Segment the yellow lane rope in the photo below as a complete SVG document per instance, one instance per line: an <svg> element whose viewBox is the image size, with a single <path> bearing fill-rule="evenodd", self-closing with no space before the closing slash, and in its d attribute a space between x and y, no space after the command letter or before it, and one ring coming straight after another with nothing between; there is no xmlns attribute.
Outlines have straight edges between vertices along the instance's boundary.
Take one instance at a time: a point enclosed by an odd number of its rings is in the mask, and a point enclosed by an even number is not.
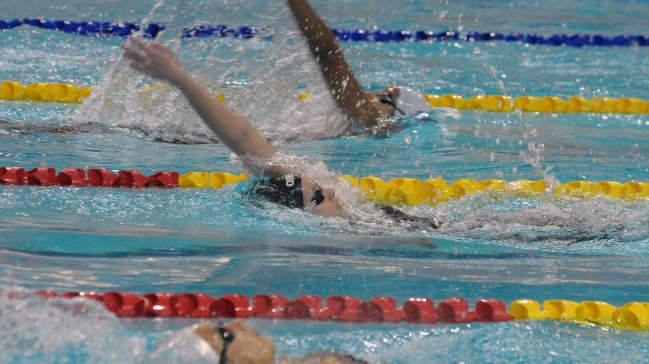
<svg viewBox="0 0 649 364"><path fill-rule="evenodd" d="M9 100L19 100L30 101L72 103L80 103L82 99L90 95L92 86L89 86L81 88L74 85L61 83L47 83L41 82L35 83L25 86L15 81L3 81L0 85L0 99Z"/></svg>
<svg viewBox="0 0 649 364"><path fill-rule="evenodd" d="M459 95L449 94L440 95L428 94L422 94L432 107L445 107L463 110L481 110L499 112L511 112L518 110L525 112L564 113L614 113L637 114L649 114L649 101L637 98L619 98L597 97L589 99L578 96L570 97L566 99L555 96L520 96L515 98L501 95L477 95L467 99ZM0 99L48 102L53 101L65 103L80 103L82 99L90 95L92 86L80 87L71 84L38 82L25 86L15 81L3 81L0 85ZM305 100L310 96L306 93L301 91L297 96L299 100ZM140 90L145 91L152 90L151 86L143 86ZM217 95L222 102L225 98L225 93Z"/></svg>
<svg viewBox="0 0 649 364"><path fill-rule="evenodd" d="M422 181L415 178L397 178L386 181L374 176L367 176L359 179L353 176L343 175L339 179L359 188L367 199L396 206L411 206L425 203L430 205L434 205L451 200L455 200L479 192L498 192L514 196L538 198L552 194L557 197L569 197L585 199L601 196L630 200L642 200L649 199L649 182L628 182L624 183L613 181L573 181L560 184L553 191L545 180L520 180L510 181L495 179L479 180L462 178L450 183L440 178L433 178ZM201 172L191 171L179 177L179 186L186 188L220 188L225 185L239 182L249 178L247 174L235 175L225 172Z"/></svg>
<svg viewBox="0 0 649 364"><path fill-rule="evenodd" d="M584 301L579 303L565 300L547 300L543 302L543 310L537 301L526 299L515 300L510 305L510 315L516 320L541 320L548 319L573 323L584 323L614 328L646 331L649 330L649 302L630 302L618 308L608 303L600 301Z"/></svg>

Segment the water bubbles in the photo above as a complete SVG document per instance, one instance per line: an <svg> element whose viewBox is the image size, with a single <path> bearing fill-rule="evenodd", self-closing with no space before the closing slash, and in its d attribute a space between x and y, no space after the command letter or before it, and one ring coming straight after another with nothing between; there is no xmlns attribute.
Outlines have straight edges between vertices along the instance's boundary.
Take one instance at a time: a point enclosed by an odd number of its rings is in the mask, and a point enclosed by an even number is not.
<svg viewBox="0 0 649 364"><path fill-rule="evenodd" d="M544 150L544 144L542 143L538 143L538 144L534 142L530 142L528 145L528 148L529 150L538 154L542 153Z"/></svg>

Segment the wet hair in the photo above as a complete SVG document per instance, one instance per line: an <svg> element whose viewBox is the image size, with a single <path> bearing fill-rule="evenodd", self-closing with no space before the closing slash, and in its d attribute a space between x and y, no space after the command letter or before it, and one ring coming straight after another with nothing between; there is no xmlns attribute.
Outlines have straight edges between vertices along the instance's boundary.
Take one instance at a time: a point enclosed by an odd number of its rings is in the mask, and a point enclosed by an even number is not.
<svg viewBox="0 0 649 364"><path fill-rule="evenodd" d="M253 183L249 189L244 194L244 196L251 197L260 197L268 201L291 208L304 208L304 202L300 174L290 174L283 176L259 180Z"/></svg>

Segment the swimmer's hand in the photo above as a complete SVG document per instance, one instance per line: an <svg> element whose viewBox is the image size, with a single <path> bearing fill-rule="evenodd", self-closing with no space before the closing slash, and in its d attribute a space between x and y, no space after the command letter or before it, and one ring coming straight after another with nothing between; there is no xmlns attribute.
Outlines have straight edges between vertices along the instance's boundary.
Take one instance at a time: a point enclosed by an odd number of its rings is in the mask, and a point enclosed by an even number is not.
<svg viewBox="0 0 649 364"><path fill-rule="evenodd" d="M185 78L186 74L180 62L172 50L160 43L155 42L148 45L142 41L132 37L122 47L124 57L130 60L130 66L135 69L153 78L167 81L175 85Z"/></svg>

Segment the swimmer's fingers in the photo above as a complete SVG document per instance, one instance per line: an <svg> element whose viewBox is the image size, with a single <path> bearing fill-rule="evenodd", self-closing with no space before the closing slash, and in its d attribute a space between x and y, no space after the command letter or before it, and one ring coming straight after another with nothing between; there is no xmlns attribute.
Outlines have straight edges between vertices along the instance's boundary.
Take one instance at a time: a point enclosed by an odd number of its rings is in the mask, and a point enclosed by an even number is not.
<svg viewBox="0 0 649 364"><path fill-rule="evenodd" d="M127 44L123 46L123 53L125 58L131 60L130 66L139 71L154 78L171 81L181 76L184 72L180 63L172 50L160 43L153 43L148 45L139 40L131 38Z"/></svg>
<svg viewBox="0 0 649 364"><path fill-rule="evenodd" d="M168 53L170 52L169 48L168 48L162 44L157 42L154 42L148 46L149 51L153 53L160 54L164 53Z"/></svg>
<svg viewBox="0 0 649 364"><path fill-rule="evenodd" d="M130 37L127 42L126 44L122 45L122 49L127 50L127 49L131 51L145 53L147 52L149 46L144 42L136 38L132 37Z"/></svg>
<svg viewBox="0 0 649 364"><path fill-rule="evenodd" d="M161 49L167 49L159 43L153 43L148 45L142 41L135 38L129 38L128 42L122 46L124 56L134 61L140 62L145 61L149 59L153 56L158 56Z"/></svg>
<svg viewBox="0 0 649 364"><path fill-rule="evenodd" d="M128 44L123 47L123 55L127 58L133 61L138 62L144 61L148 56L146 49L139 48L135 47L133 47L129 44Z"/></svg>
<svg viewBox="0 0 649 364"><path fill-rule="evenodd" d="M146 65L141 64L136 62L132 62L128 65L138 71L150 76L154 76L150 71L149 73L150 68Z"/></svg>
<svg viewBox="0 0 649 364"><path fill-rule="evenodd" d="M141 52L131 51L126 51L125 49L124 56L130 60L129 65L133 68L137 70L146 74L151 75L150 70L151 62L146 56L141 54Z"/></svg>
<svg viewBox="0 0 649 364"><path fill-rule="evenodd" d="M142 48L146 48L147 46L147 44L143 41L135 37L129 37L127 41L127 44L131 44L135 46L138 46Z"/></svg>

